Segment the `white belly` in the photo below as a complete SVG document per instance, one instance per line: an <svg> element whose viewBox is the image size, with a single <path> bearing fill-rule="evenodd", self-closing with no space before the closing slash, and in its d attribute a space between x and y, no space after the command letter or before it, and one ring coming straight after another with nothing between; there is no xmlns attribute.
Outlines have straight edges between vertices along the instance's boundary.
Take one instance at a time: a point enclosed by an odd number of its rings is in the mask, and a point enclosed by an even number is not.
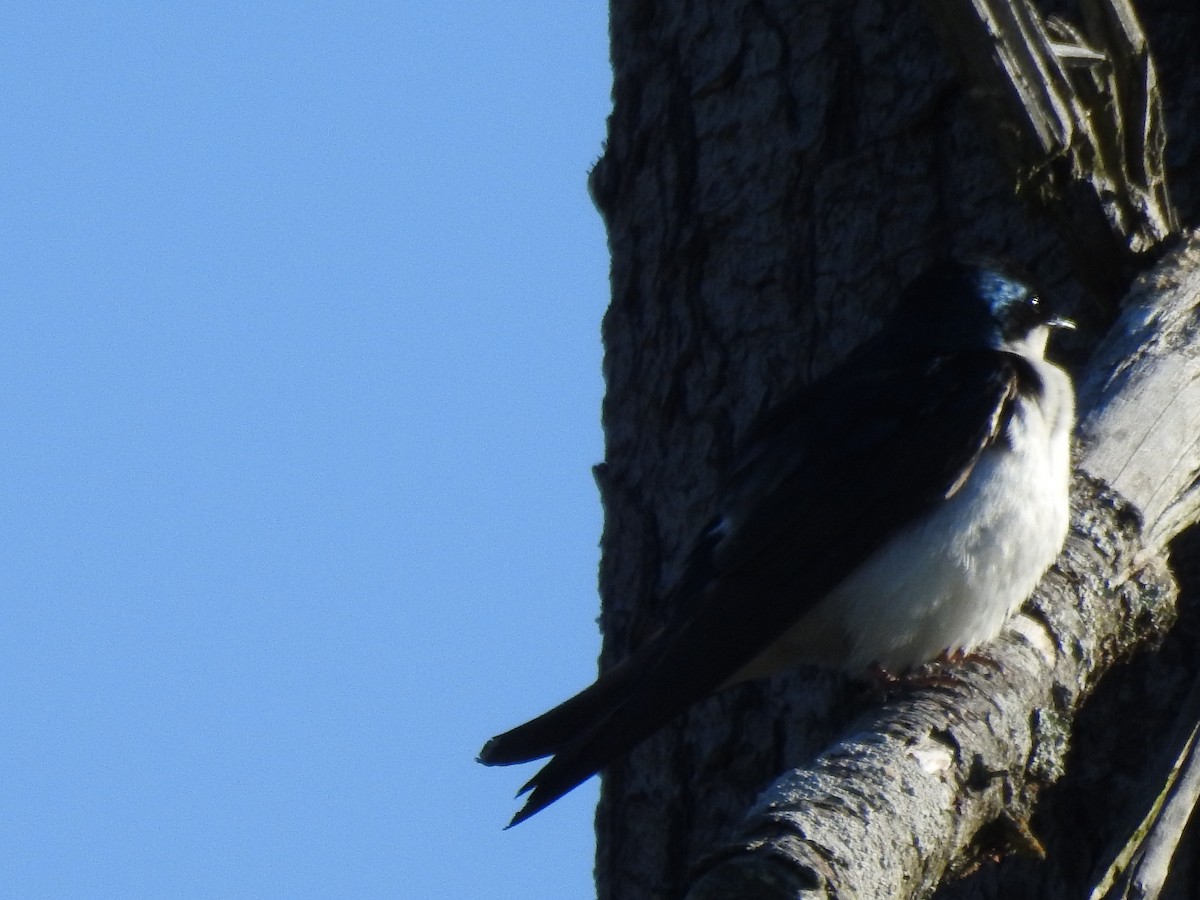
<svg viewBox="0 0 1200 900"><path fill-rule="evenodd" d="M874 663L895 674L949 651L969 650L997 635L1008 618L1029 595L1061 549L1068 528L1069 441L1073 415L1069 382L1061 370L1044 363L1047 397L1040 412L1033 404L1023 404L1025 415L1014 415L1008 430L1009 446L986 451L963 487L931 515L906 528L871 557L734 680L756 677L806 660L860 671Z"/></svg>

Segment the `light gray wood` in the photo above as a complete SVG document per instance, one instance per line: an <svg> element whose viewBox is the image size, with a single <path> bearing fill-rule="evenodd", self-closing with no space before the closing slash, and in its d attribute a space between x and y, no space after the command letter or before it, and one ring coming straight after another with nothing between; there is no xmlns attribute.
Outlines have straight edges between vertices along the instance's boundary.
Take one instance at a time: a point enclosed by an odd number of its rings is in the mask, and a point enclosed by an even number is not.
<svg viewBox="0 0 1200 900"><path fill-rule="evenodd" d="M1090 410L1079 425L1080 447L1079 468L1110 485L1138 508L1143 518L1147 548L1156 553L1186 526L1196 521L1200 493L1200 252L1194 238L1135 284L1123 313L1098 349L1079 390L1083 408Z"/></svg>

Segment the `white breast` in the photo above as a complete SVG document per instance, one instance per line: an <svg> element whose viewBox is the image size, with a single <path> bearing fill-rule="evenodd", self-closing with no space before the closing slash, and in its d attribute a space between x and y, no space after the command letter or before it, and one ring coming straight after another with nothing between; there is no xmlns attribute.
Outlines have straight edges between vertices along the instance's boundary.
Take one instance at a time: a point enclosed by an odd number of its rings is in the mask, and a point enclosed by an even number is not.
<svg viewBox="0 0 1200 900"><path fill-rule="evenodd" d="M1027 598L1062 547L1068 526L1069 443L1073 422L1073 397L1068 376L1060 369L1039 359L1035 364L1046 388L1041 404L1020 401L1008 427L1008 444L985 452L964 486L931 515L909 526L880 549L735 679L754 677L806 660L859 671L874 663L895 674L949 651L969 650L994 637L1011 614Z"/></svg>

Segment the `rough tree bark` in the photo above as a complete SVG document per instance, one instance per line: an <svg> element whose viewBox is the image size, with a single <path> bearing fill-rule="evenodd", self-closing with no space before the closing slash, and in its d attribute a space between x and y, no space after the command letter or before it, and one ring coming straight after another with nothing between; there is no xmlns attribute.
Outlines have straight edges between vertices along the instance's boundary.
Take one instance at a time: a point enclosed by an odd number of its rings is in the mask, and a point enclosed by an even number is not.
<svg viewBox="0 0 1200 900"><path fill-rule="evenodd" d="M1044 167L1019 162L1021 142L995 139L977 81L935 38L954 31L934 2L802 0L612 0L614 107L606 152L593 173L592 189L611 236L613 298L606 320L606 460L596 471L606 510L601 577L604 666L626 655L658 622L657 593L706 517L717 473L755 412L792 382L822 372L868 331L901 284L934 258L955 252L998 252L1026 263L1085 326L1067 351L1077 373L1090 373L1081 409L1095 412L1080 451L1073 540L1016 635L1005 636L995 650L1004 672L972 667L955 689L908 693L885 704L845 679L815 669L736 689L704 703L606 773L597 821L600 898L678 897L700 877L694 897L729 896L726 879L746 875L746 849L782 880L784 891L738 896L797 896L799 888L874 897L922 896L941 883L944 896L1084 896L1157 795L1176 750L1165 738L1197 667L1198 618L1184 568L1180 623L1163 639L1176 610L1163 544L1193 517L1186 474L1173 459L1176 485L1156 492L1165 455L1112 436L1178 434L1146 425L1145 412L1166 397L1152 382L1104 381L1138 347L1190 346L1194 251L1178 250L1170 260L1180 313L1149 322L1173 330L1169 343L1112 323L1114 301L1172 222L1160 172L1139 170L1125 150L1128 137L1089 120L1108 173L1142 190L1077 191L1080 144L1047 144ZM1200 14L1188 0L1160 0L1141 8L1163 76L1173 195L1185 223L1194 222L1196 143L1177 138L1200 75L1183 36L1200 34ZM1103 91L1105 37L1068 26L1069 15L1046 26L1052 61L1071 57ZM791 864L831 806L866 828L837 831L807 871ZM1193 847L1176 854L1173 896L1200 896L1200 873L1177 861L1197 855ZM1196 402L1161 403L1194 445ZM1144 643L1166 640L1161 650L1099 675ZM1106 421L1132 393L1141 419ZM1156 282L1143 281L1138 303L1159 303ZM1169 376L1188 386L1198 367L1188 362ZM777 789L746 819L760 793L789 769ZM1085 362L1106 331L1108 356ZM960 39L968 64L984 52ZM1045 860L1019 855L1041 842ZM1009 4L975 4L1000 16ZM1031 194L1051 216L1031 212Z"/></svg>

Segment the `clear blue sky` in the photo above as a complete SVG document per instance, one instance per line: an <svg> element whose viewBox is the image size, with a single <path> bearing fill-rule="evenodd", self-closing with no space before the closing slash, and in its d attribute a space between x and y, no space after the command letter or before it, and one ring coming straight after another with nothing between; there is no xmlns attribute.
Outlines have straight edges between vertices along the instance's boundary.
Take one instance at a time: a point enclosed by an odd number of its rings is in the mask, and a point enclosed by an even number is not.
<svg viewBox="0 0 1200 900"><path fill-rule="evenodd" d="M591 894L593 782L521 827L502 833L528 769L484 769L472 761L483 739L577 690L595 673L599 504L589 469L602 456L599 322L608 296L605 234L586 192L585 174L600 152L610 95L605 4L348 3L7 4L0 13L0 381L0 523L0 895L16 897L335 897L566 898Z"/></svg>

